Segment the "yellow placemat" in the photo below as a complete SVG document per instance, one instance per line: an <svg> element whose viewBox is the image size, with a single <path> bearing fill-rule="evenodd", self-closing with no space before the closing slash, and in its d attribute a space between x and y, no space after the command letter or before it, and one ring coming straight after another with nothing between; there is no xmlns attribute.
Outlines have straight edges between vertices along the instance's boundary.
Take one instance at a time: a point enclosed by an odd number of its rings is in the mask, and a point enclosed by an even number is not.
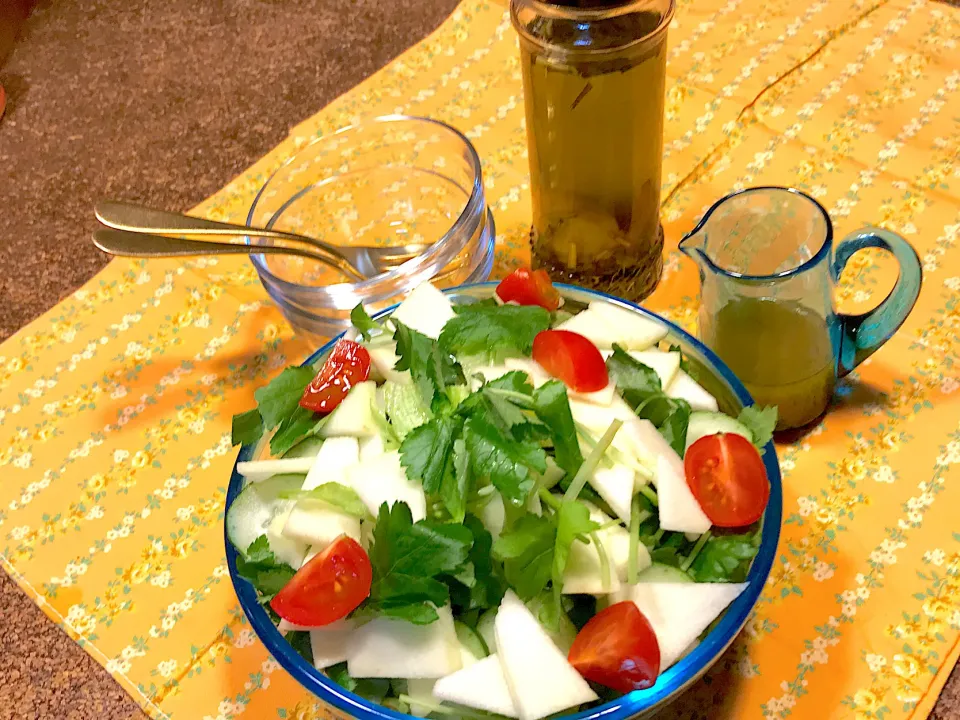
<svg viewBox="0 0 960 720"><path fill-rule="evenodd" d="M730 653L668 715L685 718L838 717L885 718L925 717L957 656L960 633L960 537L955 509L960 503L960 155L960 11L921 1L680 0L670 38L663 215L667 237L665 281L648 304L690 327L696 311L696 271L674 248L708 203L737 187L765 184L797 185L829 207L840 235L871 221L896 230L916 245L925 266L925 285L916 309L900 333L839 388L837 408L807 438L779 449L785 488L785 523L777 563L755 615ZM223 561L222 518L225 487L235 453L228 440L231 414L252 404L252 391L285 364L300 361L311 348L294 339L258 285L248 262L212 260L113 263L85 287L0 347L0 557L7 572L153 715L179 718L308 718L321 714L311 698L269 658L241 615ZM525 259L529 217L523 112L515 38L501 4L467 0L435 34L298 128L270 155L197 209L211 217L241 220L263 177L301 142L365 116L395 112L430 115L458 126L474 141L484 161L486 186L499 228L496 274ZM866 252L850 263L838 300L846 308L874 305L892 284L888 262Z"/></svg>

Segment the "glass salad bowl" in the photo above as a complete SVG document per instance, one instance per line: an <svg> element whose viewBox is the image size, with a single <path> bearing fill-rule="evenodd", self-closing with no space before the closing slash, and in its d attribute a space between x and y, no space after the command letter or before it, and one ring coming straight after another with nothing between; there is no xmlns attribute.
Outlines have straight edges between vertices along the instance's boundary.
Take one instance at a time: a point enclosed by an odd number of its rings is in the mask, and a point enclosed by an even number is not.
<svg viewBox="0 0 960 720"><path fill-rule="evenodd" d="M732 643L745 624L764 586L774 559L779 538L782 510L781 476L774 447L772 441L763 448L762 456L770 486L769 500L759 528L759 546L746 578L746 587L711 624L695 645L659 675L653 686L626 694L581 711L561 716L565 720L623 720L651 715L677 697L701 677ZM285 638L259 601L256 590L238 571L238 553L225 533L227 565L240 603L254 631L278 663L327 707L328 717L369 719L380 718L404 719L413 717L362 697L336 683L303 657ZM567 285L555 284L564 299L564 309L577 311L596 301L609 303L662 324L668 333L663 343L678 346L703 387L714 396L721 411L734 416L754 402L741 382L711 351L678 326L632 303L594 291ZM497 285L491 282L450 288L444 291L455 305L492 298ZM244 485L244 479L235 468L227 490L226 509L231 507ZM237 462L255 460L256 446L243 446ZM333 346L335 339L306 360L305 364L316 364ZM375 318L382 320L395 309L387 308Z"/></svg>

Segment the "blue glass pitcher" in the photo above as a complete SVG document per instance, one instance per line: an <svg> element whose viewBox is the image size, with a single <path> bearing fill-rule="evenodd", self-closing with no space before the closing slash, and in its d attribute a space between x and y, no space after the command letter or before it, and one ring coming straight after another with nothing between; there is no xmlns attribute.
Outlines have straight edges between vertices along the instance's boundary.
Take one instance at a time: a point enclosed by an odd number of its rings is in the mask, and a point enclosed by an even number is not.
<svg viewBox="0 0 960 720"><path fill-rule="evenodd" d="M701 283L700 336L744 383L759 405L777 405L779 412L778 430L800 427L816 419L828 405L838 378L847 374L882 345L901 326L917 300L922 280L921 265L914 248L898 234L875 227L860 229L833 245L833 229L828 213L816 200L798 190L778 187L756 187L733 193L716 202L680 244L680 249L699 264ZM875 310L859 315L838 314L833 310L832 290L848 260L857 250L879 247L893 254L899 264L899 277L892 291Z"/></svg>

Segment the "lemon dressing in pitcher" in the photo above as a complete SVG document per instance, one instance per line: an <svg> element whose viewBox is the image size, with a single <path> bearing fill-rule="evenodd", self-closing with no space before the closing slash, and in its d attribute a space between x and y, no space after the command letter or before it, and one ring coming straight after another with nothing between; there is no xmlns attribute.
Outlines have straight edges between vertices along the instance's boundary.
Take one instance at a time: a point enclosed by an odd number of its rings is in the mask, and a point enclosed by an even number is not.
<svg viewBox="0 0 960 720"><path fill-rule="evenodd" d="M778 430L801 427L813 421L828 407L838 378L847 374L882 345L903 323L916 301L921 283L921 267L914 249L897 234L878 228L865 228L846 237L834 246L832 225L826 210L814 199L794 189L760 186L735 193L716 202L680 244L680 249L698 263L701 278L700 337L741 380L759 405L778 406ZM850 256L863 248L879 248L894 254L901 271L892 293L873 311L855 316L836 314L832 304L833 288Z"/></svg>

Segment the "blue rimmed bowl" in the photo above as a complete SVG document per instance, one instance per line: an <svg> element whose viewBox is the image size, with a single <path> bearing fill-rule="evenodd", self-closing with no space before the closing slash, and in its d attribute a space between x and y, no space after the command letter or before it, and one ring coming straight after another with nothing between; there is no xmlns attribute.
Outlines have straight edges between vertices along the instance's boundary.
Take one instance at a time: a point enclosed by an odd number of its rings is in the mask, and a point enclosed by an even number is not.
<svg viewBox="0 0 960 720"><path fill-rule="evenodd" d="M773 564L779 537L782 514L782 487L780 470L772 441L764 448L763 459L772 490L762 524L760 547L747 576L748 587L731 604L700 643L680 660L661 674L653 687L632 692L617 699L575 714L563 716L562 720L619 720L646 716L662 708L698 680L731 644L744 626L764 586ZM255 632L277 662L299 682L328 706L334 717L373 719L416 720L413 716L397 712L349 692L328 678L301 657L283 637L259 602L254 587L236 573L237 553L225 534L226 556L229 571L241 605ZM713 352L678 326L653 313L627 301L594 291L557 283L568 309L579 309L591 301L602 300L660 322L668 329L667 342L679 346L690 363L697 368L699 382L717 398L721 410L735 416L744 407L754 402L741 382ZM492 297L497 283L489 282L446 289L446 293L455 304ZM244 485L241 476L234 470L228 487L226 507L230 507ZM337 337L308 358L304 364L313 364L329 351ZM237 461L253 460L254 447L243 447ZM389 307L376 317L383 318L394 309Z"/></svg>

